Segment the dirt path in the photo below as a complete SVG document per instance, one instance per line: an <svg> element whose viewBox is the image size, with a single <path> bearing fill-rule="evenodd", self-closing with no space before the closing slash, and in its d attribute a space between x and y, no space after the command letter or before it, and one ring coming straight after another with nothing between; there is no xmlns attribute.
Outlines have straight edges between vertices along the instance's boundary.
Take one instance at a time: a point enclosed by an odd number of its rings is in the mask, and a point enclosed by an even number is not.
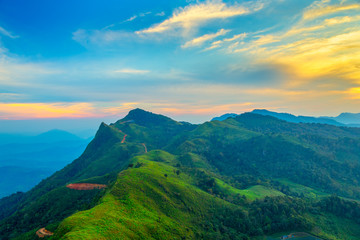
<svg viewBox="0 0 360 240"><path fill-rule="evenodd" d="M130 123L135 122L132 120L126 120L128 121L121 122L118 124L123 124L131 122Z"/></svg>
<svg viewBox="0 0 360 240"><path fill-rule="evenodd" d="M98 189L102 189L107 187L107 185L99 184L82 183L77 183L79 184L69 184L65 187L76 190L89 190Z"/></svg>
<svg viewBox="0 0 360 240"><path fill-rule="evenodd" d="M124 143L126 139L127 135L125 134L121 142L122 143Z"/></svg>
<svg viewBox="0 0 360 240"><path fill-rule="evenodd" d="M149 152L147 150L147 148L145 144L146 143L142 143L142 144L144 147L145 153Z"/></svg>
<svg viewBox="0 0 360 240"><path fill-rule="evenodd" d="M36 233L39 238L43 238L48 236L52 236L53 234L53 233L49 231L44 228L40 228L42 229L39 229Z"/></svg>

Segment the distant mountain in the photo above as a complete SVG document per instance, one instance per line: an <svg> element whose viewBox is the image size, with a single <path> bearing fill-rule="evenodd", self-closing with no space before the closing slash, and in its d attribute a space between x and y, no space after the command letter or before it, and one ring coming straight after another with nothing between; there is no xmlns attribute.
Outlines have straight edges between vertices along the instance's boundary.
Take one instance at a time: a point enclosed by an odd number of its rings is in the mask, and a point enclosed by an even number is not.
<svg viewBox="0 0 360 240"><path fill-rule="evenodd" d="M267 110L263 109L254 109L251 113L259 114L265 116L271 116L283 120L290 122L297 123L313 123L328 124L338 126L360 127L360 114L356 114L344 113L341 114L337 117L321 117L301 116L296 116L292 114L286 113L280 113ZM237 114L229 113L221 116L213 118L211 121L217 120L221 121L225 120L229 118L238 116Z"/></svg>
<svg viewBox="0 0 360 240"><path fill-rule="evenodd" d="M178 122L167 117L135 108L124 118L112 124L101 124L95 137L89 144L82 155L64 168L41 182L29 192L16 194L0 200L0 239L17 239L26 240L35 239L37 230L45 228L55 234L49 239L198 239L221 240L265 239L276 234L300 232L303 237L312 238L309 234L326 239L359 239L360 189L360 129L323 124L294 123L254 113L246 113L220 121L212 121L197 125ZM74 186L79 183L108 185L106 189L97 189L80 191L67 187L71 182Z"/></svg>
<svg viewBox="0 0 360 240"><path fill-rule="evenodd" d="M233 118L237 116L239 114L232 113L228 113L221 116L217 117L215 117L210 121L216 121L214 120L223 121L231 117Z"/></svg>
<svg viewBox="0 0 360 240"><path fill-rule="evenodd" d="M360 126L360 113L341 113L339 116L335 117L324 117L327 118L332 119L341 123L349 125L355 125Z"/></svg>
<svg viewBox="0 0 360 240"><path fill-rule="evenodd" d="M84 139L77 136L73 134L66 131L61 130L57 129L54 129L38 135L32 139L32 142L54 142L73 141L83 141Z"/></svg>
<svg viewBox="0 0 360 240"><path fill-rule="evenodd" d="M75 158L81 155L90 139L83 139L66 131L58 130L53 130L34 136L27 136L12 134L0 134L0 198L19 191L27 191L37 184L43 179L49 176L69 163Z"/></svg>
<svg viewBox="0 0 360 240"><path fill-rule="evenodd" d="M257 114L258 114L266 116L272 116L285 121L297 123L313 123L328 124L338 126L344 126L346 125L335 120L322 117L317 117L301 116L297 116L287 113L279 113L270 111L263 109L256 109L251 112Z"/></svg>
<svg viewBox="0 0 360 240"><path fill-rule="evenodd" d="M0 133L0 144L19 143L45 143L52 142L71 141L75 141L84 140L84 138L79 137L69 132L57 129L55 129L40 134L34 135L22 135L18 134Z"/></svg>
<svg viewBox="0 0 360 240"><path fill-rule="evenodd" d="M80 118L76 119L41 119L19 120L0 120L0 133L4 133L22 135L34 135L45 132L50 131L53 129L60 129L77 135L83 138L88 138L94 136L99 125L99 122L103 121L110 122L117 120L116 118L105 119L91 118Z"/></svg>

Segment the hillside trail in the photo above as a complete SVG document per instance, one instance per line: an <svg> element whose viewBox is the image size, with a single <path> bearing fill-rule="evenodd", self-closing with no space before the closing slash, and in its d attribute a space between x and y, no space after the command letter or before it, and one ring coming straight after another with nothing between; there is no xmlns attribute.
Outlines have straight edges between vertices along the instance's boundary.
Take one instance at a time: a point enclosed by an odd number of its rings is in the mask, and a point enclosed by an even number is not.
<svg viewBox="0 0 360 240"><path fill-rule="evenodd" d="M149 152L147 150L147 148L145 144L146 143L142 143L142 144L144 147L145 153Z"/></svg>
<svg viewBox="0 0 360 240"><path fill-rule="evenodd" d="M49 237L47 236L52 236L53 234L53 233L44 228L39 229L36 233L36 235L40 238Z"/></svg>
<svg viewBox="0 0 360 240"><path fill-rule="evenodd" d="M121 142L121 143L125 143L126 137L129 135L125 134Z"/></svg>
<svg viewBox="0 0 360 240"><path fill-rule="evenodd" d="M70 189L81 191L87 190L102 189L107 188L107 185L101 184L82 183L71 183L73 184L68 184L66 187ZM43 238L48 236L52 236L54 234L44 228L40 228L36 233L39 238ZM121 143L125 143L127 135L128 134L125 134L121 142ZM146 154L147 152L147 148L145 143L142 143L142 144L144 148ZM120 129L119 131L123 133Z"/></svg>

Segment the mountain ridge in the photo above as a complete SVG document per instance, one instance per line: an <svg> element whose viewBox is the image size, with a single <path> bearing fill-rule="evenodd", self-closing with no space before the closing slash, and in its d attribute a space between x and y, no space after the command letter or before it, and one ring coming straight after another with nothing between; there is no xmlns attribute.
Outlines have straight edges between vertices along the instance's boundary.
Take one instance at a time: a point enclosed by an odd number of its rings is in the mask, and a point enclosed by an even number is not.
<svg viewBox="0 0 360 240"><path fill-rule="evenodd" d="M268 116L272 116L285 121L297 123L313 123L326 124L338 126L356 127L360 127L360 114L348 113L342 113L336 117L331 117L323 116L319 117L305 116L300 115L298 116L288 113L280 113L263 109L255 109L250 113L253 113ZM214 117L211 121L216 121L214 120L223 121L227 119L227 118L234 117L238 116L240 114L230 113L225 114L218 117Z"/></svg>
<svg viewBox="0 0 360 240"><path fill-rule="evenodd" d="M174 239L247 239L251 237L268 235L282 231L302 230L326 239L342 239L341 234L356 239L356 232L360 227L355 219L360 209L356 202L331 198L331 193L350 199L360 200L360 129L321 124L293 123L269 116L247 113L221 121L213 121L198 125L180 123L167 117L137 109L125 117L110 125L102 123L95 137L79 158L44 181L27 193L0 200L0 239L31 239L37 230L44 227L55 234L49 239L90 239L97 238L114 239L122 233L125 239L163 238L174 235ZM69 184L80 183L106 184L108 188L103 190L79 191L65 187ZM353 215L342 215L331 210L330 204L335 204L340 209L354 208ZM340 226L329 229L324 219ZM347 223L348 233L342 229ZM56 206L50 203L56 199ZM105 221L109 228L102 226ZM133 226L139 226L135 232ZM270 209L281 209L274 212ZM128 212L129 216L121 214Z"/></svg>

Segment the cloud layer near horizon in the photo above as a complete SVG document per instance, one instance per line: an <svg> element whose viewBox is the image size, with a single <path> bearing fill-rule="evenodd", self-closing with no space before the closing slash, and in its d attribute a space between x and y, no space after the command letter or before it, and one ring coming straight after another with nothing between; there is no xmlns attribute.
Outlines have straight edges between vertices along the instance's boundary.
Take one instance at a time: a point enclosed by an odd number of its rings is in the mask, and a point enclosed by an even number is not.
<svg viewBox="0 0 360 240"><path fill-rule="evenodd" d="M29 20L27 28L8 11L0 19L0 119L104 117L122 115L132 107L141 107L162 113L169 113L181 119L191 121L205 120L226 112L240 112L258 108L264 108L308 115L336 115L341 112L357 112L360 101L360 3L353 0L319 0L289 1L273 0L251 1L190 1L181 5L161 0L150 5L145 2L139 7L132 4L122 5L112 0L113 12L105 14L106 7L83 2L96 19L86 15L76 17L71 15L71 20L60 23L56 29L49 25L44 31L48 15ZM0 9L9 9L7 3L0 3ZM61 7L72 9L70 3L64 2ZM65 20L67 16L63 15L56 18ZM46 11L50 9L48 5L43 7Z"/></svg>

